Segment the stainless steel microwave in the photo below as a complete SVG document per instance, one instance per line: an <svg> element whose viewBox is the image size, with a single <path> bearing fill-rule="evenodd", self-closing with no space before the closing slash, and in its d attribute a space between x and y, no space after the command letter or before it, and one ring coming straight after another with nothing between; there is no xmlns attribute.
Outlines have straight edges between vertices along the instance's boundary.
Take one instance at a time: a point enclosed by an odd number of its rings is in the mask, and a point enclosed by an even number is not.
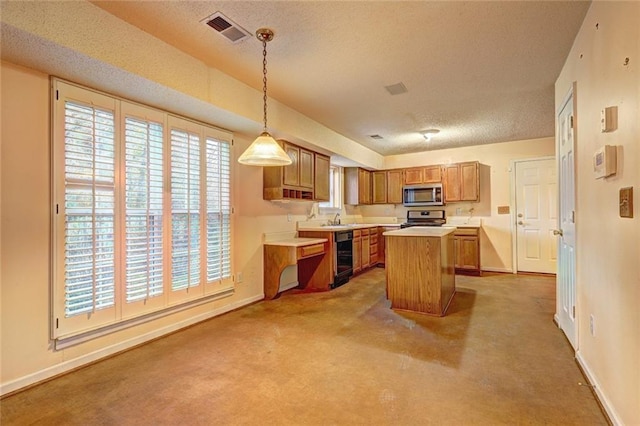
<svg viewBox="0 0 640 426"><path fill-rule="evenodd" d="M443 196L443 187L441 183L431 183L433 184L428 184L405 186L403 188L403 205L408 207L419 206L439 206L444 205Z"/></svg>

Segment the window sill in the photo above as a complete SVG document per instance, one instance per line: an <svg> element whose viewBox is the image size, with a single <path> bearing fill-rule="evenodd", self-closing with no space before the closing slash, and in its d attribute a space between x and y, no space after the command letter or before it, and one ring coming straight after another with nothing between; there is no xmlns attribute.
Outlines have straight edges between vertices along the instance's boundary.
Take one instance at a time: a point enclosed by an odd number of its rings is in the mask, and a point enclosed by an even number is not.
<svg viewBox="0 0 640 426"><path fill-rule="evenodd" d="M175 313L217 300L234 295L235 289L232 287L205 297L175 306L127 320L122 321L93 330L70 336L60 337L54 340L55 350L61 350L119 331L165 317L171 314Z"/></svg>

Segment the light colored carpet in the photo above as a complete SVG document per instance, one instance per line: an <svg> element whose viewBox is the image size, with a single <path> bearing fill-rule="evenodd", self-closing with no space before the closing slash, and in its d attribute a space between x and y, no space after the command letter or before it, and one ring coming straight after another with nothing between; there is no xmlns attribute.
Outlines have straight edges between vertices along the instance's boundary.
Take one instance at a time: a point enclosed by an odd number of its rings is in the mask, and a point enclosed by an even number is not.
<svg viewBox="0 0 640 426"><path fill-rule="evenodd" d="M446 317L440 318L392 311L385 297L384 269L372 269L332 292L307 294L291 290L276 300L258 303L203 323L1 400L2 425L28 424L183 425L193 424L342 425L606 425L607 422L589 388L577 384L585 381L574 360L572 350L552 320L555 308L555 278L502 274L480 277L457 277L457 293Z"/></svg>

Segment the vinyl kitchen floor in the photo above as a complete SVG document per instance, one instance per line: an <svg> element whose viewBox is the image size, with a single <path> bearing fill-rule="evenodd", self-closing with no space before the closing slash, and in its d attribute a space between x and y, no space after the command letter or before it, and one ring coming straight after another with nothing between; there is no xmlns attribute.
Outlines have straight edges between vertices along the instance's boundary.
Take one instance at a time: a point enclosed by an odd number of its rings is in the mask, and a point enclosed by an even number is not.
<svg viewBox="0 0 640 426"><path fill-rule="evenodd" d="M441 318L392 311L386 298L384 269L373 269L330 292L308 294L291 291L272 301L261 302L213 319L1 400L2 425L44 424L191 425L365 425L603 425L608 424L589 388L577 384L585 381L574 360L572 350L552 320L555 307L555 278L502 274L480 277L457 277L457 292L446 316Z"/></svg>

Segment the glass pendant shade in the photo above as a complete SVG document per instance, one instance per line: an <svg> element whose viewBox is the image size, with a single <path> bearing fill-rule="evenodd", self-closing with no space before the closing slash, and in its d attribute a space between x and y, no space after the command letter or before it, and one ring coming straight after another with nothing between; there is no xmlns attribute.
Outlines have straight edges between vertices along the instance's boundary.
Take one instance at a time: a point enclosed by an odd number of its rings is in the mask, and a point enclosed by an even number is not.
<svg viewBox="0 0 640 426"><path fill-rule="evenodd" d="M238 162L245 165L262 166L284 166L292 163L291 159L271 135L266 131L259 135L255 140L239 158Z"/></svg>

